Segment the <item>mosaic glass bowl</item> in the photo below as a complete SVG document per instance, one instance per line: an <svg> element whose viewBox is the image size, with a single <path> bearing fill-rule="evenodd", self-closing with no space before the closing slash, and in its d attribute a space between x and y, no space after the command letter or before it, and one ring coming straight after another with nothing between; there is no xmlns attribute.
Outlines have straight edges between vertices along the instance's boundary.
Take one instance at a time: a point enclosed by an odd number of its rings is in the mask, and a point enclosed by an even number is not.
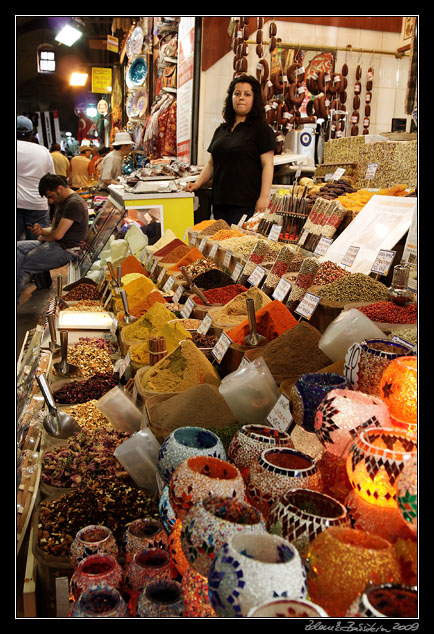
<svg viewBox="0 0 434 634"><path fill-rule="evenodd" d="M396 484L398 508L402 516L414 534L416 534L418 526L417 517L418 489L418 472L417 451L404 466Z"/></svg>
<svg viewBox="0 0 434 634"><path fill-rule="evenodd" d="M267 518L270 509L276 500L288 490L294 488L307 488L315 490L321 490L321 477L315 460L306 454L286 447L278 447L263 451L259 458L251 465L246 490L248 502L254 506Z"/></svg>
<svg viewBox="0 0 434 634"><path fill-rule="evenodd" d="M222 442L217 435L210 431L199 427L181 427L171 432L161 445L160 448L157 461L158 472L165 483L169 484L172 476L176 468L187 458L191 456L206 455L226 460L226 452Z"/></svg>
<svg viewBox="0 0 434 634"><path fill-rule="evenodd" d="M236 467L227 461L209 456L196 456L187 458L176 469L170 481L169 488L169 499L173 510L177 518L183 520L186 514L197 501L205 496L214 495L242 500L245 498L245 485L240 472Z"/></svg>
<svg viewBox="0 0 434 634"><path fill-rule="evenodd" d="M106 585L113 587L120 590L123 580L123 569L112 555L98 553L85 558L79 563L72 576L70 582L70 590L76 601L82 593L92 587Z"/></svg>
<svg viewBox="0 0 434 634"><path fill-rule="evenodd" d="M418 595L416 587L399 584L385 583L387 584L376 585L370 586L359 595L354 601L348 610L346 616L356 618L404 618L413 619L418 617Z"/></svg>
<svg viewBox="0 0 434 634"><path fill-rule="evenodd" d="M101 587L95 587L83 592L79 598L74 604L71 613L71 618L126 618L130 616L128 608L121 594L115 588L105 586Z"/></svg>
<svg viewBox="0 0 434 634"><path fill-rule="evenodd" d="M417 396L418 386L417 369L418 361L416 356L402 356L395 359L389 363L382 375L379 388L381 396L389 408L392 425L413 434L417 434Z"/></svg>
<svg viewBox="0 0 434 634"><path fill-rule="evenodd" d="M323 607L330 617L343 617L354 600L369 584L394 583L401 583L401 570L393 545L382 537L360 530L347 527L329 527L318 535L310 545L306 561L309 599Z"/></svg>
<svg viewBox="0 0 434 634"><path fill-rule="evenodd" d="M137 615L142 618L181 618L183 614L184 605L180 583L174 580L159 580L148 584L139 597L137 605Z"/></svg>
<svg viewBox="0 0 434 634"><path fill-rule="evenodd" d="M320 606L315 604L308 600L304 600L286 599L282 598L268 601L251 609L246 616L252 618L319 618L328 616L326 612Z"/></svg>
<svg viewBox="0 0 434 634"><path fill-rule="evenodd" d="M149 582L164 579L170 580L172 578L170 562L170 555L167 550L160 548L150 548L135 553L131 562L126 566L125 573L125 578L126 586L134 592L141 591Z"/></svg>
<svg viewBox="0 0 434 634"><path fill-rule="evenodd" d="M129 562L135 553L146 548L166 548L168 541L168 536L165 530L162 522L157 519L151 518L140 518L130 523L127 528L122 538L122 547L123 551L126 555L126 561Z"/></svg>
<svg viewBox="0 0 434 634"><path fill-rule="evenodd" d="M208 583L211 602L218 617L225 618L246 617L250 609L264 601L279 598L305 599L307 592L305 571L299 554L295 547L283 538L271 534L237 533L230 537L218 552L212 564L208 577Z"/></svg>
<svg viewBox="0 0 434 634"><path fill-rule="evenodd" d="M182 579L181 584L181 588L184 604L184 611L183 616L186 618L214 618L217 616L210 600L208 578L201 575L190 566L188 566Z"/></svg>
<svg viewBox="0 0 434 634"><path fill-rule="evenodd" d="M172 530L169 536L168 545L168 549L171 558L172 576L175 577L178 575L183 576L188 568L189 564L182 547L181 542L182 520L176 519Z"/></svg>
<svg viewBox="0 0 434 634"><path fill-rule="evenodd" d="M242 501L213 496L208 496L197 503L187 514L182 523L181 540L181 546L190 565L203 576L207 576L213 560L217 552L232 534L239 532L266 532L265 522L259 511L254 507Z"/></svg>
<svg viewBox="0 0 434 634"><path fill-rule="evenodd" d="M346 464L350 484L361 498L372 504L384 507L397 507L397 501L396 482L405 465L417 451L417 444L415 438L400 430L388 428L369 428L361 431L351 446L347 459Z"/></svg>
<svg viewBox="0 0 434 634"><path fill-rule="evenodd" d="M318 534L330 526L350 526L350 519L345 506L338 501L320 492L307 489L291 489L278 498L271 508L267 520L267 528L270 533L277 534L286 539L296 547L303 559L306 555L309 545Z"/></svg>
<svg viewBox="0 0 434 634"><path fill-rule="evenodd" d="M169 496L169 489L168 485L165 485L162 490L159 500L158 505L159 516L168 535L170 535L176 520L176 517L170 503Z"/></svg>
<svg viewBox="0 0 434 634"><path fill-rule="evenodd" d="M244 477L248 476L243 470L247 471L253 461L256 460L265 449L277 446L281 446L294 447L288 433L263 425L245 425L235 433L228 447L228 459L239 468Z"/></svg>
<svg viewBox="0 0 434 634"><path fill-rule="evenodd" d="M119 550L112 531L107 527L100 525L89 525L78 531L70 547L70 563L76 568L80 561L93 554L102 553L110 554L116 558L118 557Z"/></svg>

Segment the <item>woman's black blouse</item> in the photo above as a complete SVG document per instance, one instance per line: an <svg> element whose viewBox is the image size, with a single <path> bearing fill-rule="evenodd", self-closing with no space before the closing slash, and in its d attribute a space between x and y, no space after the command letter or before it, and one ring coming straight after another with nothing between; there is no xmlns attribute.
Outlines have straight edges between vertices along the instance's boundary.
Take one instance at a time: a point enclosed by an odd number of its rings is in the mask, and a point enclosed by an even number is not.
<svg viewBox="0 0 434 634"><path fill-rule="evenodd" d="M212 156L213 162L213 202L217 205L225 205L245 207L250 207L254 206L260 194L262 169L260 155L276 149L276 143L274 131L266 122L259 120L257 121L239 123L232 132L227 124L222 124L216 129L208 149Z"/></svg>

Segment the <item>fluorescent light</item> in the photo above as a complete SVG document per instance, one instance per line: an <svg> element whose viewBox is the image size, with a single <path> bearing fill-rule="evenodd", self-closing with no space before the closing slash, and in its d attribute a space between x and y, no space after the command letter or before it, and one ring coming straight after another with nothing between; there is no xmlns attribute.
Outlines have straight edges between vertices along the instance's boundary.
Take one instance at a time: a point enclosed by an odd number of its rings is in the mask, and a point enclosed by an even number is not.
<svg viewBox="0 0 434 634"><path fill-rule="evenodd" d="M76 42L80 38L82 34L80 31L69 25L65 25L61 30L56 36L55 39L61 43L70 46Z"/></svg>
<svg viewBox="0 0 434 634"><path fill-rule="evenodd" d="M71 76L70 81L70 85L73 86L83 86L85 85L87 81L88 75L87 73L83 73L74 72Z"/></svg>
<svg viewBox="0 0 434 634"><path fill-rule="evenodd" d="M87 108L86 112L87 116L92 117L96 117L97 115L97 110L95 106L91 106Z"/></svg>

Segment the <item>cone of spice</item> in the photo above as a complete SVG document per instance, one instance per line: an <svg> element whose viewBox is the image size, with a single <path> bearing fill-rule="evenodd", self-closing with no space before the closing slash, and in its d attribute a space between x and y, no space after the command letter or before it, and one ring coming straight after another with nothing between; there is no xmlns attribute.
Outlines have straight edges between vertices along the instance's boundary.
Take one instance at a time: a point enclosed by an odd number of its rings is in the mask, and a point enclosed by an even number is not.
<svg viewBox="0 0 434 634"><path fill-rule="evenodd" d="M141 262L133 255L128 255L123 261L121 265L121 278L131 273L139 273L143 275L147 276L147 273Z"/></svg>
<svg viewBox="0 0 434 634"><path fill-rule="evenodd" d="M142 300L136 303L131 307L129 309L130 314L138 318L145 314L151 307L154 303L158 303L165 304L166 300L162 294L158 290L153 291ZM124 314L123 312L118 315L118 321L122 321Z"/></svg>
<svg viewBox="0 0 434 634"><path fill-rule="evenodd" d="M175 238L175 239L168 243L167 245L163 246L154 253L155 258L156 257L164 257L176 248L180 246L187 246L183 241L177 238Z"/></svg>
<svg viewBox="0 0 434 634"><path fill-rule="evenodd" d="M215 223L215 219L211 219L209 220L205 220L198 223L194 225L191 229L194 233L195 231L199 232L207 228Z"/></svg>
<svg viewBox="0 0 434 634"><path fill-rule="evenodd" d="M227 327L239 325L248 318L246 304L246 299L253 298L255 303L255 313L261 309L264 306L271 303L271 299L257 287L251 287L244 293L239 294L226 304L226 305L212 313L213 324L217 326Z"/></svg>
<svg viewBox="0 0 434 634"><path fill-rule="evenodd" d="M256 312L256 325L257 333L266 337L267 341L272 341L290 329L297 325L297 321L287 307L278 300L274 300ZM226 332L230 339L235 343L243 346L244 338L250 333L250 328L248 318L238 326Z"/></svg>
<svg viewBox="0 0 434 634"><path fill-rule="evenodd" d="M187 266L197 260L204 259L203 255L199 249L195 247L193 247L183 256L178 260L174 266L170 267L169 271L180 271L182 266Z"/></svg>
<svg viewBox="0 0 434 634"><path fill-rule="evenodd" d="M160 263L165 264L173 264L177 262L181 259L190 251L190 247L184 244L181 244L172 249L161 258Z"/></svg>
<svg viewBox="0 0 434 634"><path fill-rule="evenodd" d="M209 302L211 304L218 304L225 305L231 300L238 295L243 292L247 292L248 289L244 286L240 284L232 284L227 286L215 288L212 288L208 290L204 290L203 294ZM204 305L204 303L200 297L194 294L193 299L197 305Z"/></svg>

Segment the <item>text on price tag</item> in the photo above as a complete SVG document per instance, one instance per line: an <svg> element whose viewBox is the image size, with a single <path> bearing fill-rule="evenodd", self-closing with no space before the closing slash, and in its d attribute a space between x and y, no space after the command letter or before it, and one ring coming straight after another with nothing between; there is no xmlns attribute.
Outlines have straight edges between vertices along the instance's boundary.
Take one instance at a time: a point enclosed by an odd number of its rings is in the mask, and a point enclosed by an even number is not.
<svg viewBox="0 0 434 634"><path fill-rule="evenodd" d="M342 266L350 268L354 262L355 258L356 258L360 248L359 246L355 246L353 245L348 248L341 262Z"/></svg>
<svg viewBox="0 0 434 634"><path fill-rule="evenodd" d="M387 275L396 254L396 251L392 251L380 249L372 267L370 272L382 275Z"/></svg>
<svg viewBox="0 0 434 634"><path fill-rule="evenodd" d="M230 338L224 333L222 333L211 351L216 360L220 363L227 351L232 342Z"/></svg>
<svg viewBox="0 0 434 634"><path fill-rule="evenodd" d="M197 329L197 333L201 335L205 335L208 331L210 327L212 322L212 318L209 313L207 313L202 320Z"/></svg>
<svg viewBox="0 0 434 634"><path fill-rule="evenodd" d="M289 399L286 395L282 393L271 411L267 416L266 420L270 423L271 426L282 431L286 431L292 422L293 420L289 405Z"/></svg>
<svg viewBox="0 0 434 634"><path fill-rule="evenodd" d="M274 290L272 294L273 299L276 299L282 302L292 287L291 283L287 280L283 278L281 278L278 284Z"/></svg>
<svg viewBox="0 0 434 634"><path fill-rule="evenodd" d="M253 286L257 286L260 284L266 273L266 270L262 267L258 265L257 265L247 280L247 282Z"/></svg>
<svg viewBox="0 0 434 634"><path fill-rule="evenodd" d="M170 276L167 280L163 287L163 291L165 292L169 292L172 288L175 282L175 280L174 276Z"/></svg>
<svg viewBox="0 0 434 634"><path fill-rule="evenodd" d="M294 312L309 320L312 316L320 301L320 297L308 292L307 291L303 298L295 309Z"/></svg>
<svg viewBox="0 0 434 634"><path fill-rule="evenodd" d="M231 277L234 282L237 282L243 269L243 265L241 263L237 263L234 268L234 270Z"/></svg>
<svg viewBox="0 0 434 634"><path fill-rule="evenodd" d="M185 303L181 311L180 312L181 316L185 319L189 317L194 307L194 301L190 296Z"/></svg>

